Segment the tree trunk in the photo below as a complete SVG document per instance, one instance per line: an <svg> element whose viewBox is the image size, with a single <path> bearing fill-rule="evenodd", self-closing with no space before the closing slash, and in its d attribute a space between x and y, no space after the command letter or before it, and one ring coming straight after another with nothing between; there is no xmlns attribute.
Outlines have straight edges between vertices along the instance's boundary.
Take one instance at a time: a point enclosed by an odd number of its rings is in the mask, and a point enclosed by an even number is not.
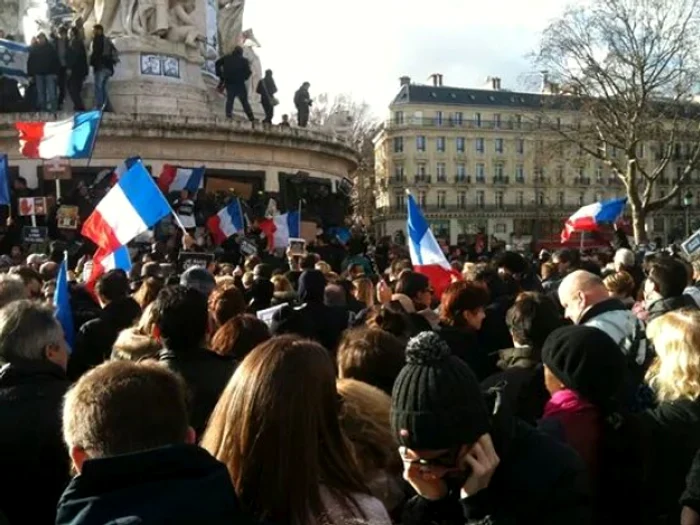
<svg viewBox="0 0 700 525"><path fill-rule="evenodd" d="M633 206L631 210L632 214L633 231L634 235L635 244L646 244L648 240L645 221L646 217L646 211Z"/></svg>

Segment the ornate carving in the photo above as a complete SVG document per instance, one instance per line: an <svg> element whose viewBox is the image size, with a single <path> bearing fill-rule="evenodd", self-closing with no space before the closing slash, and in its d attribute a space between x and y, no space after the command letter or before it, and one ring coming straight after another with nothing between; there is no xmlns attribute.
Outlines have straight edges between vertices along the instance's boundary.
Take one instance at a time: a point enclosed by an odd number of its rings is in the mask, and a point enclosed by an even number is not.
<svg viewBox="0 0 700 525"><path fill-rule="evenodd" d="M219 0L218 26L219 34L220 51L221 55L230 53L236 45L240 45L239 40L240 36L243 32L242 28L244 7L245 7L245 0Z"/></svg>

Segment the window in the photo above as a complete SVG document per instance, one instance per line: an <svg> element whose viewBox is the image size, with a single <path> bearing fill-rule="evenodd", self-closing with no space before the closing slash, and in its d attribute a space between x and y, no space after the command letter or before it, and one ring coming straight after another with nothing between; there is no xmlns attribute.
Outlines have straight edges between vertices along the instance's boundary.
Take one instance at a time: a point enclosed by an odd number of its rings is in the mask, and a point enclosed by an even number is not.
<svg viewBox="0 0 700 525"><path fill-rule="evenodd" d="M418 194L419 206L420 204L421 208L425 208L426 204L426 192L424 191L420 191Z"/></svg>
<svg viewBox="0 0 700 525"><path fill-rule="evenodd" d="M465 144L466 142L464 137L457 137L456 140L456 150L461 153L465 152Z"/></svg>
<svg viewBox="0 0 700 525"><path fill-rule="evenodd" d="M585 192L581 192L579 195L578 200L578 204L579 206L583 206L585 201Z"/></svg>
<svg viewBox="0 0 700 525"><path fill-rule="evenodd" d="M466 177L466 167L464 163L458 163L456 166L456 176L458 181L463 181Z"/></svg>
<svg viewBox="0 0 700 525"><path fill-rule="evenodd" d="M557 167L556 175L558 184L559 183L563 183L564 177L564 167L560 165L560 166Z"/></svg>
<svg viewBox="0 0 700 525"><path fill-rule="evenodd" d="M457 195L457 205L461 208L466 208L467 204L467 195L466 191L459 191Z"/></svg>
<svg viewBox="0 0 700 525"><path fill-rule="evenodd" d="M499 114L495 114L493 115L494 125L494 129L495 127L497 129L501 127L501 115Z"/></svg>
<svg viewBox="0 0 700 525"><path fill-rule="evenodd" d="M418 163L416 167L417 170L416 173L419 177L423 177L425 176L427 172L425 163Z"/></svg>
<svg viewBox="0 0 700 525"><path fill-rule="evenodd" d="M604 193L600 191L599 191L595 193L594 198L595 198L594 202L600 202L604 200L605 198Z"/></svg>
<svg viewBox="0 0 700 525"><path fill-rule="evenodd" d="M525 143L524 139L517 139L516 142L516 153L520 155L524 154L525 144Z"/></svg>
<svg viewBox="0 0 700 525"><path fill-rule="evenodd" d="M515 169L515 179L517 183L524 183L524 166L522 165L517 165Z"/></svg>
<svg viewBox="0 0 700 525"><path fill-rule="evenodd" d="M557 203L559 207L563 208L565 205L565 196L564 192L560 191L557 194Z"/></svg>
<svg viewBox="0 0 700 525"><path fill-rule="evenodd" d="M396 164L394 167L394 178L398 181L402 181L404 178L404 165L402 164Z"/></svg>
<svg viewBox="0 0 700 525"><path fill-rule="evenodd" d="M561 129L561 119L562 118L558 117L556 119L556 127L557 129Z"/></svg>
<svg viewBox="0 0 700 525"><path fill-rule="evenodd" d="M516 203L518 207L524 207L524 192L522 191L518 191L516 195Z"/></svg>
<svg viewBox="0 0 700 525"><path fill-rule="evenodd" d="M476 146L476 152L479 153L484 153L484 138L476 138L475 142Z"/></svg>
<svg viewBox="0 0 700 525"><path fill-rule="evenodd" d="M437 151L440 152L445 152L445 148L446 144L445 137L437 137L436 141Z"/></svg>
<svg viewBox="0 0 700 525"><path fill-rule="evenodd" d="M485 180L485 165L482 163L477 163L476 166L476 182L481 182L482 184Z"/></svg>
<svg viewBox="0 0 700 525"><path fill-rule="evenodd" d="M403 137L394 137L393 147L394 151L394 153L401 153L405 150L404 149Z"/></svg>
<svg viewBox="0 0 700 525"><path fill-rule="evenodd" d="M496 138L495 141L495 149L496 153L503 153L503 139L501 138Z"/></svg>
<svg viewBox="0 0 700 525"><path fill-rule="evenodd" d="M476 203L477 207L484 207L485 203L485 192L482 190L477 190L476 195Z"/></svg>
<svg viewBox="0 0 700 525"><path fill-rule="evenodd" d="M402 192L399 192L395 193L395 207L399 209L400 209L404 208L405 204L404 197L404 193Z"/></svg>
<svg viewBox="0 0 700 525"><path fill-rule="evenodd" d="M610 150L610 154L611 158L617 158L617 150L615 147L611 147Z"/></svg>
<svg viewBox="0 0 700 525"><path fill-rule="evenodd" d="M436 111L435 116L435 123L437 126L441 126L443 123L443 112L441 111Z"/></svg>
<svg viewBox="0 0 700 525"><path fill-rule="evenodd" d="M396 111L394 114L394 123L398 125L403 125L404 123L404 112L402 111Z"/></svg>
<svg viewBox="0 0 700 525"><path fill-rule="evenodd" d="M436 168L436 173L437 181L440 182L445 182L446 178L446 167L445 163L441 162L438 162Z"/></svg>
<svg viewBox="0 0 700 525"><path fill-rule="evenodd" d="M494 226L494 233L499 234L503 234L507 233L507 229L506 224L502 223L496 223Z"/></svg>
<svg viewBox="0 0 700 525"><path fill-rule="evenodd" d="M416 139L416 147L417 151L422 151L424 152L426 148L426 140L425 136L417 136Z"/></svg>
<svg viewBox="0 0 700 525"><path fill-rule="evenodd" d="M504 173L504 167L503 163L496 163L494 167L494 174L496 179L503 179Z"/></svg>
<svg viewBox="0 0 700 525"><path fill-rule="evenodd" d="M475 113L475 119L474 119L476 127L481 127L482 120L481 117L481 113Z"/></svg>
<svg viewBox="0 0 700 525"><path fill-rule="evenodd" d="M597 166L596 169L596 181L598 182L602 182L603 176L603 170L602 166Z"/></svg>
<svg viewBox="0 0 700 525"><path fill-rule="evenodd" d="M437 194L437 202L438 208L445 208L446 204L446 192L444 191L438 191Z"/></svg>
<svg viewBox="0 0 700 525"><path fill-rule="evenodd" d="M540 191L536 193L536 204L539 206L543 206L545 203L545 197L544 192Z"/></svg>
<svg viewBox="0 0 700 525"><path fill-rule="evenodd" d="M461 112L455 112L454 116L454 120L455 124L461 126L463 123L463 113Z"/></svg>
<svg viewBox="0 0 700 525"><path fill-rule="evenodd" d="M502 191L499 191L495 192L495 205L498 207L503 207L504 201L504 192Z"/></svg>
<svg viewBox="0 0 700 525"><path fill-rule="evenodd" d="M521 129L522 127L522 115L516 115L515 118L515 129Z"/></svg>
<svg viewBox="0 0 700 525"><path fill-rule="evenodd" d="M585 168L583 167L579 167L578 172L578 176L582 181L585 176Z"/></svg>

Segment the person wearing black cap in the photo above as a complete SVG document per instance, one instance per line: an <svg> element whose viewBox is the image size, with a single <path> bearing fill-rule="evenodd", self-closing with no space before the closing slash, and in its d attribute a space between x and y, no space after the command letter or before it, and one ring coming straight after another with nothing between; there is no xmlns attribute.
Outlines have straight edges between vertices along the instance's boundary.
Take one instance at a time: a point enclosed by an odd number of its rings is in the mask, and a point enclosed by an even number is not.
<svg viewBox="0 0 700 525"><path fill-rule="evenodd" d="M591 522L590 502L584 466L574 451L524 423L501 413L498 393L485 397L481 392L476 378L467 364L451 354L449 348L437 334L425 331L409 341L406 351L406 363L396 380L392 394L392 427L399 443L404 465L404 476L419 495L407 503L402 521L403 525L438 523L460 524L487 518L493 523L585 524Z"/></svg>

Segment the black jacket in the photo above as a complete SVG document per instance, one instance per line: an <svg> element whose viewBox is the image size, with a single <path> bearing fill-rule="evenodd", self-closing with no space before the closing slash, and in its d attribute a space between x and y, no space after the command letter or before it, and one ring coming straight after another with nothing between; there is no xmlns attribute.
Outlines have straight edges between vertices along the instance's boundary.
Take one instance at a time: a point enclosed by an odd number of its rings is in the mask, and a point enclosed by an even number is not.
<svg viewBox="0 0 700 525"><path fill-rule="evenodd" d="M229 84L244 85L252 73L249 61L241 54L230 53L218 59L215 65L217 75L224 83Z"/></svg>
<svg viewBox="0 0 700 525"><path fill-rule="evenodd" d="M497 369L495 365L496 359L494 355L490 355L481 343L477 333L465 328L446 326L441 324L437 332L450 348L452 354L456 356L469 365L479 381L483 380L494 373Z"/></svg>
<svg viewBox="0 0 700 525"><path fill-rule="evenodd" d="M5 478L0 491L0 511L13 524L48 524L54 522L57 502L69 479L69 457L62 440L61 417L63 397L70 384L63 370L49 361L22 361L4 365L0 370L0 472L4 473Z"/></svg>
<svg viewBox="0 0 700 525"><path fill-rule="evenodd" d="M107 360L111 355L113 345L120 331L132 326L142 313L139 306L130 296L108 303L102 310L99 318L87 322L81 327L76 340L75 350L71 355L68 368L68 374L71 379L77 380L83 373Z"/></svg>
<svg viewBox="0 0 700 525"><path fill-rule="evenodd" d="M196 446L182 444L135 453L85 461L81 475L72 480L60 500L56 524L61 525L134 523L153 524L253 524L253 520L244 515L225 466L204 450Z"/></svg>
<svg viewBox="0 0 700 525"><path fill-rule="evenodd" d="M31 47L29 52L27 64L27 72L29 76L46 75L58 75L60 68L60 64L58 54L55 47L49 42L42 45L38 44Z"/></svg>
<svg viewBox="0 0 700 525"><path fill-rule="evenodd" d="M647 323L669 312L685 308L688 309L697 310L698 306L694 299L688 295L682 294L684 295L657 300L648 306L647 310L649 315L647 321Z"/></svg>
<svg viewBox="0 0 700 525"><path fill-rule="evenodd" d="M500 462L487 488L469 498L460 500L458 489L440 501L430 501L417 496L406 504L402 525L463 525L478 520L491 525L531 524L554 525L590 525L592 517L591 502L584 465L574 451L519 420L500 413L493 420L491 434Z"/></svg>
<svg viewBox="0 0 700 525"><path fill-rule="evenodd" d="M191 416L190 421L198 436L201 437L207 422L220 396L236 368L237 363L233 359L221 356L209 350L197 348L180 351L175 351L168 349L161 350L158 355L158 359L170 369L180 374L185 380L190 392L190 408Z"/></svg>
<svg viewBox="0 0 700 525"><path fill-rule="evenodd" d="M82 78L88 76L88 69L87 54L84 43L79 39L71 39L68 45L66 57L66 66L71 72L71 77Z"/></svg>

